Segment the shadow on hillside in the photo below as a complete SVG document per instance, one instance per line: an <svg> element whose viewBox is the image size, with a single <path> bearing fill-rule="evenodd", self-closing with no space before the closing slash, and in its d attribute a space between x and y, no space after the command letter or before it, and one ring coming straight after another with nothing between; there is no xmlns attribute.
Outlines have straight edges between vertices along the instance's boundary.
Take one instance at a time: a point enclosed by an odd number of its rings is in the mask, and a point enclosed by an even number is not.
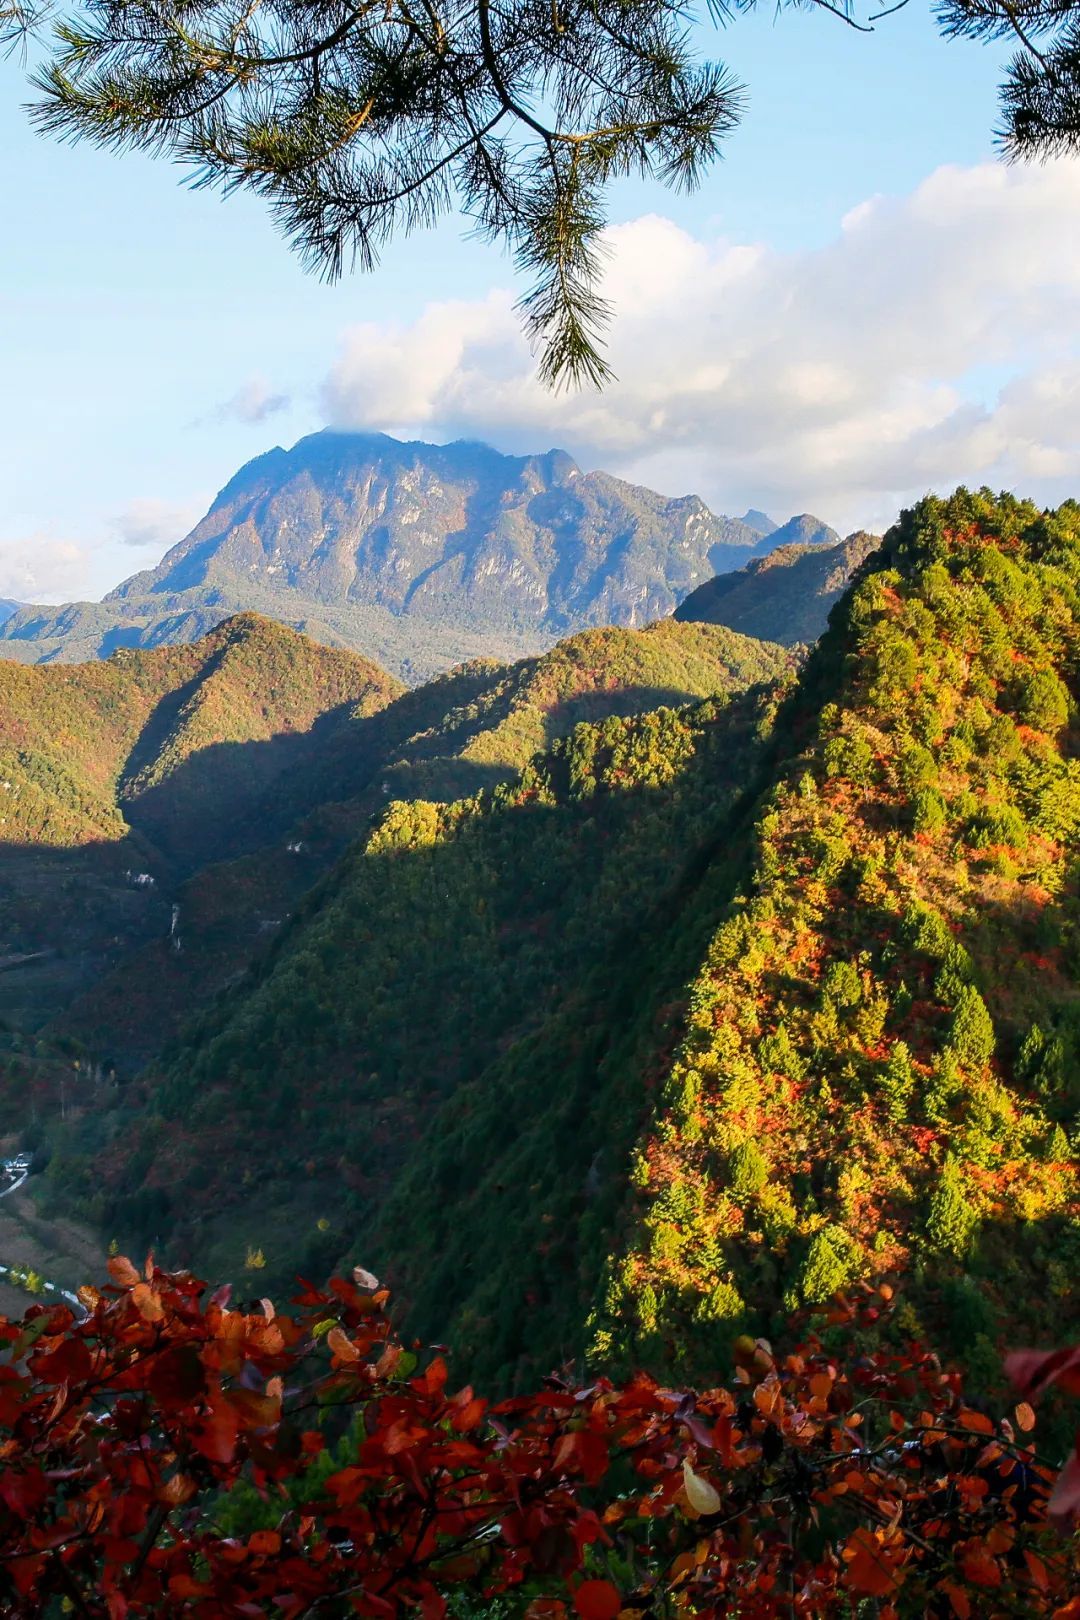
<svg viewBox="0 0 1080 1620"><path fill-rule="evenodd" d="M373 715L356 718L352 702L337 706L304 732L282 732L264 741L214 743L185 758L160 782L121 802L130 825L155 845L182 877L209 863L230 859L283 837L307 815L324 805L362 800L353 817L354 831L388 799L422 797L442 802L468 797L512 778L526 759L497 762L464 760L457 756L475 739L511 719L515 687L504 666L491 670L464 670L433 684L433 689L406 693ZM677 688L641 686L585 693L557 703L544 713L537 749L548 747L583 721L629 716L662 707L679 707L699 700L696 695ZM158 709L130 757L123 781L131 783L139 768L155 760L186 700L173 694Z"/></svg>
<svg viewBox="0 0 1080 1620"><path fill-rule="evenodd" d="M321 1275L342 1258L385 1264L427 1331L453 1299L472 1299L482 1321L461 1305L473 1350L504 1369L534 1340L561 1353L567 1303L578 1310L584 1278L620 1211L625 1160L680 1029L681 996L743 866L742 795L751 773L752 705L728 735L702 730L699 750L667 787L616 785L585 800L515 803L461 820L433 844L426 813L416 812L414 840L363 856L354 848L258 953L242 983L226 989L168 1055L160 1090L149 1075L124 1095L131 1123L117 1125L121 1139L167 1142L164 1160L123 1153L110 1171L106 1224L140 1243L162 1238L172 1256L240 1282L247 1248L265 1249L267 1288L285 1291L296 1269Z"/></svg>
<svg viewBox="0 0 1080 1620"><path fill-rule="evenodd" d="M168 933L170 912L162 861L142 838L132 833L123 839L62 848L12 842L0 843L0 960L11 963L0 976L0 1017L19 1027L36 1030L73 1002L125 953L142 951L155 939Z"/></svg>
<svg viewBox="0 0 1080 1620"><path fill-rule="evenodd" d="M366 720L353 718L354 704L347 701L324 714L306 731L282 731L265 740L214 743L186 756L161 780L138 792L132 765L155 760L180 709L169 698L170 717L158 710L136 745L121 781L120 805L129 824L158 848L180 873L265 841L303 809L309 795L308 768L339 728L353 729L361 746Z"/></svg>

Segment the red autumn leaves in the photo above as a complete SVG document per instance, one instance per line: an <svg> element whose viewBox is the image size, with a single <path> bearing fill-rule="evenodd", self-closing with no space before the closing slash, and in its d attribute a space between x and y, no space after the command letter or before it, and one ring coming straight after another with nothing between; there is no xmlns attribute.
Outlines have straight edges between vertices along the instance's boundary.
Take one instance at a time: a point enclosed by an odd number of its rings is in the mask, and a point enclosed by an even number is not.
<svg viewBox="0 0 1080 1620"><path fill-rule="evenodd" d="M1054 1384L1073 1396L1080 1396L1080 1346L1051 1352L1028 1350L1014 1352L1006 1358L1006 1370L1013 1383L1027 1396L1036 1397ZM1047 1505L1048 1517L1066 1525L1080 1521L1080 1430L1074 1448L1057 1479Z"/></svg>
<svg viewBox="0 0 1080 1620"><path fill-rule="evenodd" d="M923 1612L932 1592L962 1618L988 1599L995 1611L1071 1617L1077 1558L1045 1519L1054 1476L1033 1449L1030 1407L1016 1408L1016 1432L965 1405L957 1379L916 1346L899 1356L861 1352L844 1365L817 1341L779 1362L762 1342L746 1345L733 1386L700 1393L666 1390L647 1377L577 1388L552 1379L542 1392L491 1404L470 1389L452 1391L440 1356L423 1365L394 1339L374 1278L305 1291L288 1314L230 1309L226 1291L207 1298L198 1280L114 1260L105 1292L86 1291L84 1322L63 1305L34 1306L23 1321L0 1326L0 1606L5 1614L37 1616L56 1606L83 1616L283 1617L355 1614L377 1620L440 1620L452 1592L513 1593L531 1620L624 1620L643 1614L840 1616L861 1598L875 1598L879 1617ZM1018 1374L1032 1396L1052 1380L1074 1389L1078 1354L1024 1359ZM835 1308L834 1325L888 1310L885 1294ZM222 1528L237 1493L245 1494L252 1526L242 1534Z"/></svg>

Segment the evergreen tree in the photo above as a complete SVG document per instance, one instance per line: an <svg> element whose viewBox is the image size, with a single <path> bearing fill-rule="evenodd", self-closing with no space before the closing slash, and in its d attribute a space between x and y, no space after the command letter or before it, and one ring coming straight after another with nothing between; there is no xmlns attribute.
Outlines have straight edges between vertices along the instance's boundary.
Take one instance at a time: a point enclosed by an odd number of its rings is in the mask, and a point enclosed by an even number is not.
<svg viewBox="0 0 1080 1620"><path fill-rule="evenodd" d="M881 1077L880 1088L888 1116L895 1124L903 1123L907 1118L910 1099L914 1089L916 1077L909 1048L904 1041L897 1041L892 1049Z"/></svg>
<svg viewBox="0 0 1080 1620"><path fill-rule="evenodd" d="M163 154L193 167L202 182L256 193L310 264L333 276L349 261L370 269L384 243L457 209L483 235L510 247L534 285L521 302L527 330L540 344L544 379L603 381L609 374L599 342L608 311L596 292L605 185L632 173L686 188L696 182L742 115L743 90L726 67L700 59L680 0L595 0L590 4L495 8L488 0L428 0L416 8L397 0L297 4L292 0L74 0L36 77L35 122L48 133ZM1042 157L1080 147L1080 5L1064 0L944 0L939 15L944 33L1017 44L1002 93L1005 146L1010 155ZM51 8L37 0L0 0L0 46L39 29ZM907 692L918 670L911 643L898 638L882 671L886 686ZM810 0L854 27L870 33L887 15ZM1061 703L1039 675L1030 701L1051 720ZM700 12L725 15L728 8L709 0Z"/></svg>
<svg viewBox="0 0 1080 1620"><path fill-rule="evenodd" d="M614 177L635 174L687 189L696 183L741 115L743 90L725 67L699 58L677 0L598 0L587 6L496 7L483 0L452 6L443 1L363 0L308 5L289 0L105 0L73 11L37 77L36 123L47 133L170 155L226 191L248 189L267 201L282 230L314 267L335 277L348 262L373 267L383 243L458 209L483 236L510 247L523 274L534 279L521 304L528 335L540 343L544 379L601 382L610 374L600 352L607 311L597 292L603 190ZM34 0L0 0L0 40L37 23Z"/></svg>
<svg viewBox="0 0 1080 1620"><path fill-rule="evenodd" d="M766 1159L755 1141L749 1140L736 1147L731 1156L729 1185L733 1194L740 1202L745 1202L763 1187L767 1178L768 1168Z"/></svg>
<svg viewBox="0 0 1080 1620"><path fill-rule="evenodd" d="M950 1035L950 1045L958 1061L965 1067L972 1070L982 1069L994 1053L995 1039L993 1024L983 999L974 985L968 984L962 988L956 1002Z"/></svg>
<svg viewBox="0 0 1080 1620"><path fill-rule="evenodd" d="M977 1216L963 1183L956 1162L950 1157L946 1162L939 1182L931 1197L926 1226L927 1245L936 1252L962 1258L968 1253L977 1221Z"/></svg>
<svg viewBox="0 0 1080 1620"><path fill-rule="evenodd" d="M821 1303L828 1300L850 1280L853 1262L853 1246L847 1234L839 1226L826 1226L817 1231L811 1240L804 1263L800 1283L801 1299L807 1304Z"/></svg>

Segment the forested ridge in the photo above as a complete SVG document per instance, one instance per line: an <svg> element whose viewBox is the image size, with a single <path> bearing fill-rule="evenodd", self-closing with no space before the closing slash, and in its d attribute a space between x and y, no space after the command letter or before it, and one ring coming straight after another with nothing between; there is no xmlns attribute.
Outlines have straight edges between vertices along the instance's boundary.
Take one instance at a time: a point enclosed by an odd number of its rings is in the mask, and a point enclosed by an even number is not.
<svg viewBox="0 0 1080 1620"><path fill-rule="evenodd" d="M908 512L865 566L801 675L745 695L583 720L517 772L452 802L396 798L307 898L252 972L198 1019L118 1105L59 1151L50 1172L108 1231L264 1284L358 1260L393 1280L410 1326L450 1341L464 1366L505 1381L528 1378L566 1356L707 1371L743 1331L777 1331L788 1314L862 1278L910 1275L905 1321L965 1355L989 1388L1006 1338L1035 1330L1049 1299L1064 1321L1076 1317L1075 852L1080 826L1075 740L1078 531L1074 507L1047 515L1018 500L961 493ZM477 729L489 764L536 734L503 690L471 700L501 720Z"/></svg>
<svg viewBox="0 0 1080 1620"><path fill-rule="evenodd" d="M92 1222L103 1237L232 1284L209 1296L191 1273L112 1260L110 1288L0 1326L18 1364L4 1408L24 1439L0 1511L18 1599L113 1590L137 1613L215 1614L223 1601L275 1611L361 1599L366 1613L476 1613L530 1599L529 1620L612 1619L632 1613L907 1614L1072 1613L1076 1560L1052 1529L1080 1507L1080 1465L1060 1398L1038 1417L1023 1396L1077 1391L1076 1353L1014 1350L1076 1334L1077 1158L1080 513L963 491L906 512L862 567L807 660L701 623L588 633L515 667L480 664L318 726L277 810L260 783L243 827L264 817L264 844L193 869L181 891L208 963L229 958L213 912L247 915L285 845L312 884L215 997L190 979L192 1016L137 1076L67 1088L74 1104L40 1134L38 1198ZM151 792L189 736L191 758L219 746L212 705L185 702L130 778ZM399 1343L385 1314L389 1282L400 1329L445 1344L454 1372L509 1400L448 1390L445 1361ZM121 1501L145 1548L103 1527L57 1542L102 1499ZM48 1113L56 1053L8 1066L8 1091L37 1060L35 1106ZM178 1472L154 1486L146 1455Z"/></svg>
<svg viewBox="0 0 1080 1620"><path fill-rule="evenodd" d="M594 1352L705 1365L746 1311L767 1322L868 1275L912 1271L911 1328L924 1321L981 1376L992 1377L1003 1332L1038 1334L1048 1312L1076 1326L1080 1230L1076 1218L1078 879L1080 772L1076 758L1080 513L1073 505L1047 515L1017 500L963 494L907 512L838 613L777 723L782 760L757 822L752 861L690 987L685 1034L669 1070L655 1118L632 1158L628 1240L612 1262L595 1322Z"/></svg>

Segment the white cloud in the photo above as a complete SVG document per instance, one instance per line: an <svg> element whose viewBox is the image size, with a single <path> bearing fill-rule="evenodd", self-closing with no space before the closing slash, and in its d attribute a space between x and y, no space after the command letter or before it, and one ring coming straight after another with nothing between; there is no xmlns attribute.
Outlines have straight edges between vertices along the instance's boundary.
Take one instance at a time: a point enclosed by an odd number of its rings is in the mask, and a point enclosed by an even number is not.
<svg viewBox="0 0 1080 1620"><path fill-rule="evenodd" d="M184 538L197 521L204 507L194 503L176 503L150 497L132 499L112 520L111 527L114 535L124 546L153 548L158 552Z"/></svg>
<svg viewBox="0 0 1080 1620"><path fill-rule="evenodd" d="M131 500L122 511L89 532L65 535L42 529L28 535L0 536L0 596L28 603L55 603L76 600L95 600L135 568L153 566L168 547L186 535L205 509L205 501L178 503L152 498L140 498ZM146 555L132 557L126 547L144 551Z"/></svg>
<svg viewBox="0 0 1080 1620"><path fill-rule="evenodd" d="M1080 332L1080 163L1063 162L1039 168L941 167L906 197L872 197L847 213L825 247L785 256L759 244L699 241L670 221L652 215L610 230L606 290L616 309L609 355L620 380L603 393L550 396L540 388L507 291L493 291L477 301L433 304L410 326L352 328L322 391L333 424L444 437L477 436L517 451L563 444L579 458L677 493L691 489L731 511L753 502L783 515L808 506L839 526L888 522L902 501L961 481L1015 487L1048 501L1063 497L1080 459L1080 345L1068 335Z"/></svg>
<svg viewBox="0 0 1080 1620"><path fill-rule="evenodd" d="M76 541L57 538L41 532L15 540L0 540L0 596L24 602L62 601L71 599L80 589L86 577L91 561L87 547Z"/></svg>
<svg viewBox="0 0 1080 1620"><path fill-rule="evenodd" d="M220 421L235 420L248 424L258 424L287 409L291 401L287 394L274 391L265 377L257 376L250 379L233 395L218 408L213 419Z"/></svg>

